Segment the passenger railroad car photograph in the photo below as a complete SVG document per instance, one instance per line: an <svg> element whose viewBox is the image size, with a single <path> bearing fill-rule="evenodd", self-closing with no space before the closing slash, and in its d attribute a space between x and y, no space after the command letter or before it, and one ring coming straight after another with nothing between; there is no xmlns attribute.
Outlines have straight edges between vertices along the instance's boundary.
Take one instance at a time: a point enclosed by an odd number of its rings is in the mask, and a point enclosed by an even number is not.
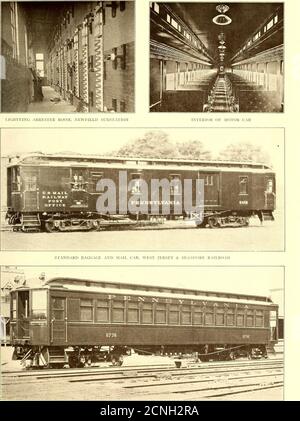
<svg viewBox="0 0 300 421"><path fill-rule="evenodd" d="M283 3L262 2L258 3L240 2L199 2L150 2L150 112L225 112L277 113L284 111L284 10Z"/></svg>
<svg viewBox="0 0 300 421"><path fill-rule="evenodd" d="M2 22L1 42L2 52L5 62L5 74L1 84L1 109L2 113L19 112L37 113L110 112L134 112L135 68L135 1L81 1L1 2Z"/></svg>
<svg viewBox="0 0 300 421"><path fill-rule="evenodd" d="M278 129L126 129L3 129L2 135L1 244L3 250L162 250L209 251L213 250L232 251L278 251L284 249L284 129Z"/></svg>
<svg viewBox="0 0 300 421"><path fill-rule="evenodd" d="M284 164L284 131L280 129L170 129L166 130L122 129L4 129L2 137L1 245L4 250L148 250L185 250L272 251L284 249ZM86 152L81 151L83 138ZM111 141L98 143L99 138Z"/></svg>
<svg viewBox="0 0 300 421"><path fill-rule="evenodd" d="M29 267L3 266L1 272L1 300L5 305L1 307L1 350L2 392L4 400L197 400L283 400L283 339L284 267L134 267L94 266Z"/></svg>

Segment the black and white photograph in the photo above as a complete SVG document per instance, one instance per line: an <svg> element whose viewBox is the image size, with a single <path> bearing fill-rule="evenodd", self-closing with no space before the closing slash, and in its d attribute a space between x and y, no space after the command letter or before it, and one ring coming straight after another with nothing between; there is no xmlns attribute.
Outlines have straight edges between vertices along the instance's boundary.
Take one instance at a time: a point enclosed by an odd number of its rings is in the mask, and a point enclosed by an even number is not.
<svg viewBox="0 0 300 421"><path fill-rule="evenodd" d="M84 113L113 112L131 113L135 111L135 1L125 1L25 1L15 2L1 1L2 18L1 35L2 57L4 61L1 78L1 113Z"/></svg>
<svg viewBox="0 0 300 421"><path fill-rule="evenodd" d="M279 113L284 111L284 10L283 3L259 2L185 2L150 2L150 112L165 112L252 113Z"/></svg>
<svg viewBox="0 0 300 421"><path fill-rule="evenodd" d="M2 373L2 391L4 400L93 400L100 401L123 400L168 401L234 400L282 400L284 391L284 267L278 267L133 267L124 269L113 267L57 267L3 266L1 273L1 338L3 342L1 363Z"/></svg>
<svg viewBox="0 0 300 421"><path fill-rule="evenodd" d="M47 129L22 130L4 129L2 135L1 152L2 166L1 229L1 246L3 250L93 250L212 251L276 251L284 249L284 129L149 129Z"/></svg>

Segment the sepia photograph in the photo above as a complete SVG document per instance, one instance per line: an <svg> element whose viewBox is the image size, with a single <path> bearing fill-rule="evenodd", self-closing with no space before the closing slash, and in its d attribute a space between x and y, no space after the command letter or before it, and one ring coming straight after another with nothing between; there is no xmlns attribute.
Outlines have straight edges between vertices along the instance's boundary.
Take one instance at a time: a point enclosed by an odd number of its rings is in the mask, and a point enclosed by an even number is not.
<svg viewBox="0 0 300 421"><path fill-rule="evenodd" d="M150 112L222 112L281 113L284 108L284 12L283 3L257 2L232 2L224 4L217 2L185 2L150 2Z"/></svg>
<svg viewBox="0 0 300 421"><path fill-rule="evenodd" d="M125 268L107 267L1 266L1 375L2 400L54 400L94 400L98 401L127 400L165 401L250 400L283 400L284 386L284 267L154 267L138 267Z"/></svg>
<svg viewBox="0 0 300 421"><path fill-rule="evenodd" d="M1 78L1 113L33 113L116 112L129 113L134 112L135 70L135 1L126 1L39 1L1 2L1 43L3 64Z"/></svg>
<svg viewBox="0 0 300 421"><path fill-rule="evenodd" d="M44 414L66 414L66 419L95 419L102 416L119 416L132 420L141 416L195 415L203 418L222 417L233 412L244 417L239 405L258 415L265 404L267 411L300 398L299 271L297 180L300 149L297 120L300 85L300 53L297 39L300 3L292 0L127 0L123 1L55 0L0 0L0 414L44 418Z"/></svg>
<svg viewBox="0 0 300 421"><path fill-rule="evenodd" d="M125 250L152 251L283 251L285 246L284 227L284 129L273 129L126 129L3 129L1 143L2 178L1 193L1 250L38 251L62 250L119 251Z"/></svg>

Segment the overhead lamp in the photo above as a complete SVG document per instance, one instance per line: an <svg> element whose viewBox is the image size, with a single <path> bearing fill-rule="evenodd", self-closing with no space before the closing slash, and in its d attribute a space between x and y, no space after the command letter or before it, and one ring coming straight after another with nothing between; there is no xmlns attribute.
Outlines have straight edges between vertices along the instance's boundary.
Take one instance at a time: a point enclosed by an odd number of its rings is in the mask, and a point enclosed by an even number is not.
<svg viewBox="0 0 300 421"><path fill-rule="evenodd" d="M211 20L215 23L215 24L223 26L225 25L229 25L232 21L233 20L226 15L224 14L220 14L216 16Z"/></svg>
<svg viewBox="0 0 300 421"><path fill-rule="evenodd" d="M216 6L216 10L221 14L222 14L226 13L229 9L229 6L224 4L221 4Z"/></svg>

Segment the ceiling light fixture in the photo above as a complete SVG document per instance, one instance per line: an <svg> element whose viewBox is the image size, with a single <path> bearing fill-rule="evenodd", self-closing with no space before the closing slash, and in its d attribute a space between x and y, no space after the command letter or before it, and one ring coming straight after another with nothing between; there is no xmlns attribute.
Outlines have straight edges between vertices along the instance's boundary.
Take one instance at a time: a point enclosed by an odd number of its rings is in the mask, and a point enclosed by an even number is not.
<svg viewBox="0 0 300 421"><path fill-rule="evenodd" d="M225 25L229 25L232 21L233 20L226 15L222 14L215 16L212 20L215 24L224 26Z"/></svg>
<svg viewBox="0 0 300 421"><path fill-rule="evenodd" d="M220 25L229 25L232 21L232 19L226 15L224 14L229 10L229 6L224 4L221 4L216 6L216 9L219 13L219 15L215 16L212 20L215 24Z"/></svg>
<svg viewBox="0 0 300 421"><path fill-rule="evenodd" d="M226 13L229 9L229 6L224 4L221 4L216 6L216 10L221 14L222 14Z"/></svg>

